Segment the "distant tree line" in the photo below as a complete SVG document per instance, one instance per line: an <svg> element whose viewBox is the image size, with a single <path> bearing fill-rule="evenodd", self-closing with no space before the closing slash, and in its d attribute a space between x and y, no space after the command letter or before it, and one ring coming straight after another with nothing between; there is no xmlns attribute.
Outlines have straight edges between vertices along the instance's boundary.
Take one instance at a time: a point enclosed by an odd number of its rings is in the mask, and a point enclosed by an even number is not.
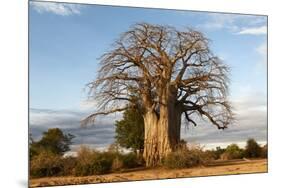
<svg viewBox="0 0 281 188"><path fill-rule="evenodd" d="M255 140L255 139L250 138L249 140L248 138L246 145L244 149L239 147L237 144L233 144L229 145L224 149L223 149L220 147L216 147L216 149L210 150L207 151L212 155L214 159L218 159L227 160L233 159L252 158L267 158L267 152L268 154L267 148L267 144L263 146L260 146Z"/></svg>

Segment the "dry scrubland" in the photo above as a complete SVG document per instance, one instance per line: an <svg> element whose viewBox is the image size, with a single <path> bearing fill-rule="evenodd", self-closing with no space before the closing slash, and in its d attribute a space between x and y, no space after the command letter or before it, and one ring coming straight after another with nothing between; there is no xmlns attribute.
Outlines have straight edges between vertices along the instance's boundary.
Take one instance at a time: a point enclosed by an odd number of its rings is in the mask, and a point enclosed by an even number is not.
<svg viewBox="0 0 281 188"><path fill-rule="evenodd" d="M177 169L155 168L151 169L147 168L141 168L131 169L126 171L102 175L97 175L82 177L75 177L71 176L65 177L54 177L31 179L30 182L30 187L46 186L61 185L99 183L117 182L124 181L145 180L170 178L191 177L203 176L218 175L240 174L251 173L262 173L267 172L267 159L257 159L255 160L238 160L216 161L206 166L182 169Z"/></svg>
<svg viewBox="0 0 281 188"><path fill-rule="evenodd" d="M170 152L162 161L153 167L146 164L143 155L134 152L124 153L117 144L110 145L106 151L98 151L82 145L77 152L77 156L64 156L62 150L57 147L62 142L57 142L53 143L54 139L49 138L62 138L63 133L57 129L49 130L40 141L32 143L30 158L30 187L79 184L119 182L123 181L146 180L172 178L220 175L267 172L267 145L261 146L253 139L248 139L245 148L241 148L236 144L231 144L224 148L217 147L211 150L205 150L199 145L188 144L184 141L177 145L175 151ZM51 139L52 143L46 142L50 141Z"/></svg>

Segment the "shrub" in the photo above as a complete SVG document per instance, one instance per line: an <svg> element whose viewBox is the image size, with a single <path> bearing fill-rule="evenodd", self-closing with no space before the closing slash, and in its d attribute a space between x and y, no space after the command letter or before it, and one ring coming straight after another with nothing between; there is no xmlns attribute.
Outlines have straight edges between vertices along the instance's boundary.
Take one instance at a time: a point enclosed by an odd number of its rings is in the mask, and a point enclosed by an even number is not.
<svg viewBox="0 0 281 188"><path fill-rule="evenodd" d="M122 156L118 156L114 158L112 162L111 170L115 171L118 170L122 169L124 166L123 161L121 157Z"/></svg>
<svg viewBox="0 0 281 188"><path fill-rule="evenodd" d="M133 168L142 165L143 160L134 153L132 152L124 154L125 153L115 152L104 152L104 155L107 155L107 158L110 158L112 161L112 168L111 168L113 171L122 169L123 168Z"/></svg>
<svg viewBox="0 0 281 188"><path fill-rule="evenodd" d="M129 154L124 154L122 157L123 167L126 168L133 168L139 166L141 161L140 161L135 153L127 153Z"/></svg>
<svg viewBox="0 0 281 188"><path fill-rule="evenodd" d="M193 148L188 147L186 148L180 148L173 152L167 155L167 156L164 160L164 166L168 167L169 168L185 168L192 167L200 165L202 165L208 162L209 160L208 156L203 152L201 148L197 147Z"/></svg>
<svg viewBox="0 0 281 188"><path fill-rule="evenodd" d="M236 144L232 144L228 146L226 147L228 148L226 148L224 153L221 155L221 159L225 160L236 159L240 159L244 157L244 154L243 149L239 148L240 147Z"/></svg>
<svg viewBox="0 0 281 188"><path fill-rule="evenodd" d="M114 149L112 144L108 149L108 151L104 152L101 153L106 157L106 158L112 162L111 170L115 171L118 170L119 170L124 167L123 166L122 154L120 153L118 147L117 150L114 146Z"/></svg>
<svg viewBox="0 0 281 188"><path fill-rule="evenodd" d="M98 155L95 159L91 159L93 160L89 163L78 163L75 169L75 174L76 176L80 176L95 175L104 174L110 171L112 163L112 162L99 156Z"/></svg>
<svg viewBox="0 0 281 188"><path fill-rule="evenodd" d="M77 159L74 157L68 156L70 157L65 157L61 159L62 166L62 170L60 174L61 175L65 176L70 175L74 175L74 171L77 164Z"/></svg>
<svg viewBox="0 0 281 188"><path fill-rule="evenodd" d="M77 176L95 175L100 174L104 174L110 171L112 166L113 158L109 153L104 152L100 152L93 150L88 149L90 148L82 147L78 153L77 160L77 164L73 173Z"/></svg>
<svg viewBox="0 0 281 188"><path fill-rule="evenodd" d="M254 139L249 139L247 142L245 152L245 156L251 158L256 158L261 157L262 148L260 146Z"/></svg>
<svg viewBox="0 0 281 188"><path fill-rule="evenodd" d="M211 150L211 151L213 154L213 158L216 160L220 159L222 156L222 155L225 151L226 150L220 147L216 147L216 149L215 150Z"/></svg>
<svg viewBox="0 0 281 188"><path fill-rule="evenodd" d="M43 151L41 152L31 160L30 167L30 174L33 178L34 177L55 176L58 175L62 172L63 168L61 156L57 155L47 151Z"/></svg>
<svg viewBox="0 0 281 188"><path fill-rule="evenodd" d="M219 159L219 158L215 150L206 150L205 152L204 150L204 155L206 159L206 160L211 161L211 160L215 160Z"/></svg>

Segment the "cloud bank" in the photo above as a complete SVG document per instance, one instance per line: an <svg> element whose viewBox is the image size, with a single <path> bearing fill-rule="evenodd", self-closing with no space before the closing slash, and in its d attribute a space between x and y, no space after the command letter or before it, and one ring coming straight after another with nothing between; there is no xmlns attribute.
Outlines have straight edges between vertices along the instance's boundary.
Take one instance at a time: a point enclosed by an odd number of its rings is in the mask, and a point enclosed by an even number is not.
<svg viewBox="0 0 281 188"><path fill-rule="evenodd" d="M29 126L31 135L34 140L37 140L41 138L43 132L47 131L50 128L58 128L62 129L66 133L70 133L74 135L73 143L72 148L76 148L76 146L81 145L88 145L97 148L101 148L106 147L114 141L114 122L118 117L114 115L109 116L106 118L98 118L95 124L84 128L81 127L80 124L81 119L85 118L90 113L72 111L62 110L32 109L31 107L30 112L30 121Z"/></svg>
<svg viewBox="0 0 281 188"><path fill-rule="evenodd" d="M252 35L263 35L267 34L267 27L265 26L261 26L259 27L245 28L243 29L239 32L237 33L241 35L247 35L245 34Z"/></svg>
<svg viewBox="0 0 281 188"><path fill-rule="evenodd" d="M265 142L267 139L267 109L266 96L259 94L245 96L238 99L233 99L234 111L236 115L236 120L235 124L229 126L229 128L225 130L217 130L215 126L205 122L200 122L197 127L189 126L182 126L182 133L181 137L190 143L199 143L207 147L213 147L219 145L225 145L231 143L243 143L249 138L254 138L260 142ZM115 131L114 122L121 117L120 114L102 117L96 120L95 125L84 128L80 127L80 120L89 114L88 113L62 110L30 109L30 131L34 139L37 140L41 137L42 132L46 131L47 129L56 127L61 128L64 132L73 134L76 136L72 147L74 150L81 144L96 148L105 148L114 142Z"/></svg>
<svg viewBox="0 0 281 188"><path fill-rule="evenodd" d="M207 30L212 30L212 31L216 30L225 29L233 34L246 35L263 35L267 34L267 20L265 16L246 15L232 14L214 13L210 13L206 15L206 20L202 24L198 25L199 28Z"/></svg>

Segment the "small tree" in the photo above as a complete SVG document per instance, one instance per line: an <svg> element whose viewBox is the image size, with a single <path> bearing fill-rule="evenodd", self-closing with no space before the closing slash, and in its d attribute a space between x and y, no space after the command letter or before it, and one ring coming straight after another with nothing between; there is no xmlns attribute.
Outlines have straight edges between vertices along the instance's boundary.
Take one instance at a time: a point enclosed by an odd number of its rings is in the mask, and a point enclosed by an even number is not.
<svg viewBox="0 0 281 188"><path fill-rule="evenodd" d="M256 139L251 139L253 138L249 139L248 139L245 151L245 156L251 158L256 158L261 157L262 148L261 147L255 140Z"/></svg>
<svg viewBox="0 0 281 188"><path fill-rule="evenodd" d="M220 157L225 151L225 149L222 149L222 148L218 146L217 148L216 146L216 150L212 151L214 152L214 159L217 159L215 160L220 159Z"/></svg>
<svg viewBox="0 0 281 188"><path fill-rule="evenodd" d="M116 121L115 125L116 127L116 141L120 146L128 149L131 148L136 154L138 150L141 154L142 154L144 146L144 122L141 109L139 108L135 108L131 107L125 111L123 115L123 119L119 121Z"/></svg>
<svg viewBox="0 0 281 188"><path fill-rule="evenodd" d="M69 147L72 142L71 141L74 137L73 135L69 134L65 134L58 128L51 128L53 129L48 129L48 131L43 133L43 137L38 142L32 141L30 144L30 152L31 158L36 155L37 155L42 151L46 151L51 152L54 154L62 155L65 152L70 150L70 147Z"/></svg>
<svg viewBox="0 0 281 188"><path fill-rule="evenodd" d="M227 147L225 150L224 155L226 155L225 157L228 159L238 159L243 157L243 149L240 149L238 145L236 144L232 144L228 146Z"/></svg>

